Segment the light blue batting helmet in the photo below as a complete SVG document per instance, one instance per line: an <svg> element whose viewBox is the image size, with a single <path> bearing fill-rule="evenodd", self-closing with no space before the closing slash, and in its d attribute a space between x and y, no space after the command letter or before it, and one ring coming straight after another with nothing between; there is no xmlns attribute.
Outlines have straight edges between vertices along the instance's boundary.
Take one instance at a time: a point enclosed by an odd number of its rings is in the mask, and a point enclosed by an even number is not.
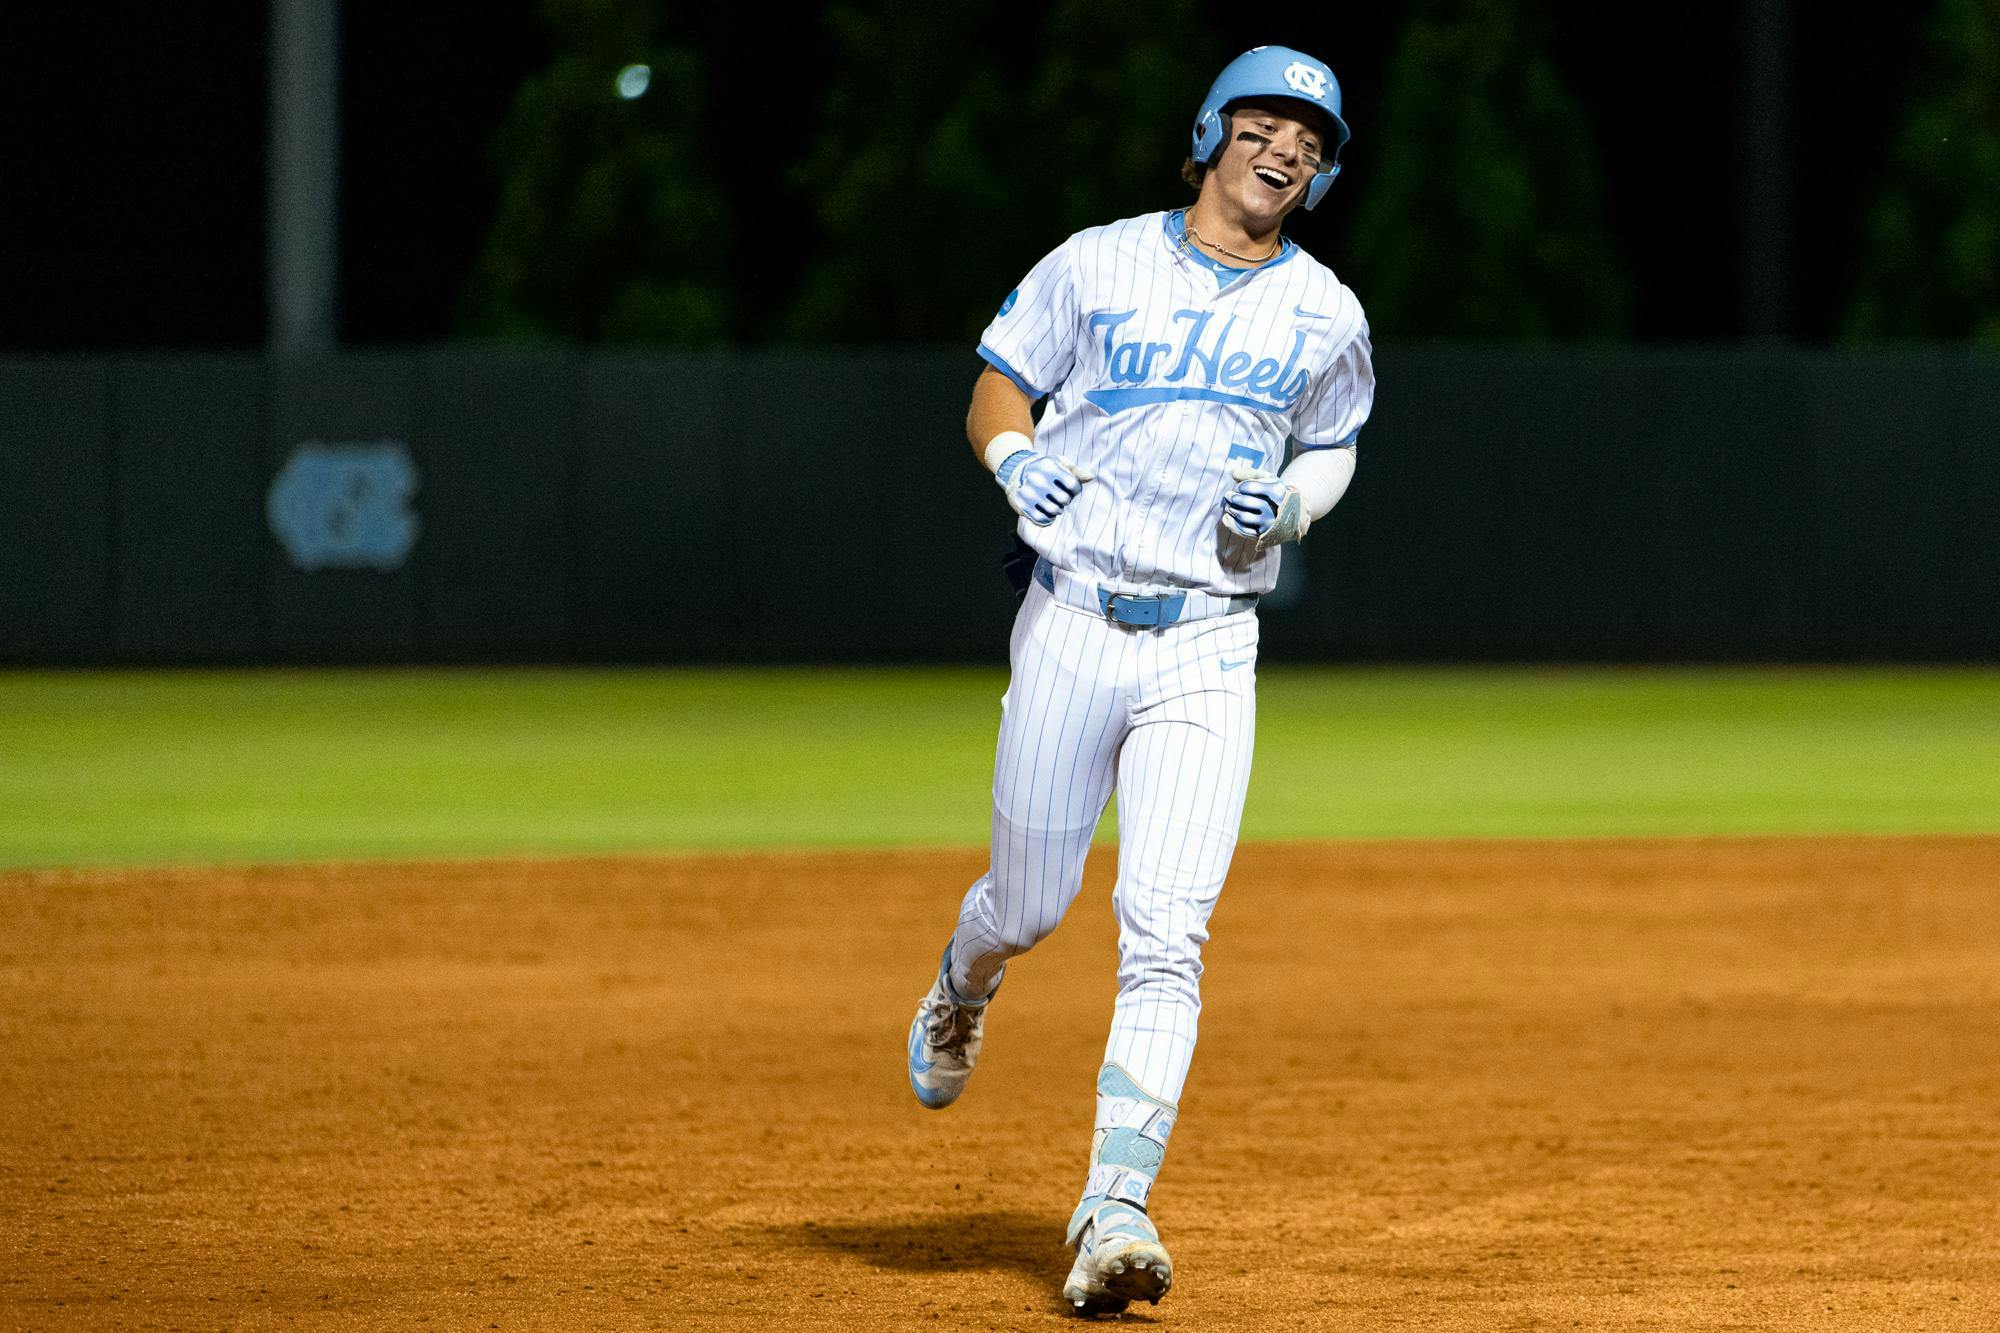
<svg viewBox="0 0 2000 1333"><path fill-rule="evenodd" d="M1233 60L1221 71L1204 100L1193 124L1191 155L1194 161L1207 167L1220 157L1229 138L1224 119L1228 105L1249 98L1275 97L1301 102L1320 112L1329 123L1329 142L1320 167L1309 185L1303 204L1308 210L1316 206L1341 170L1337 155L1351 134L1340 114L1342 92L1328 65L1299 51L1281 45L1256 47Z"/></svg>

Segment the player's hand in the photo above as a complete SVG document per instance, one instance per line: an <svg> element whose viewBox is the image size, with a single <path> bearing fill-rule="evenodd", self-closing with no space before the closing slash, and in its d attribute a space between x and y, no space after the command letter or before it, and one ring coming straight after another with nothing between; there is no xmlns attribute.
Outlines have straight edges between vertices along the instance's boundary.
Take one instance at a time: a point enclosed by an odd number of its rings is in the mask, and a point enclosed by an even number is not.
<svg viewBox="0 0 2000 1333"><path fill-rule="evenodd" d="M995 475L1014 511L1038 526L1049 526L1064 511L1086 483L1094 478L1094 473L1064 458L1022 449L1004 460Z"/></svg>
<svg viewBox="0 0 2000 1333"><path fill-rule="evenodd" d="M1231 474L1238 484L1223 500L1222 525L1239 536L1254 540L1259 551L1304 536L1310 524L1310 517L1298 488L1284 481L1271 471L1239 461L1232 467Z"/></svg>

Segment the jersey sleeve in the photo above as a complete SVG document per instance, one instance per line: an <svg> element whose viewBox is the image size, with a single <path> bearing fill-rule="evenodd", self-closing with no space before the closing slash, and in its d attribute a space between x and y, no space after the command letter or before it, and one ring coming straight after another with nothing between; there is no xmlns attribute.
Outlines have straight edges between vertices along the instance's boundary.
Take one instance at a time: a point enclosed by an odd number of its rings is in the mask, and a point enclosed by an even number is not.
<svg viewBox="0 0 2000 1333"><path fill-rule="evenodd" d="M1364 319L1354 337L1345 346L1310 389L1294 420L1293 436L1300 450L1353 445L1372 408L1375 386L1369 330Z"/></svg>
<svg viewBox="0 0 2000 1333"><path fill-rule="evenodd" d="M1069 375L1075 356L1079 302L1070 248L1067 243L1043 258L1008 296L984 332L978 349L980 356L1015 383L1032 400L1051 394Z"/></svg>

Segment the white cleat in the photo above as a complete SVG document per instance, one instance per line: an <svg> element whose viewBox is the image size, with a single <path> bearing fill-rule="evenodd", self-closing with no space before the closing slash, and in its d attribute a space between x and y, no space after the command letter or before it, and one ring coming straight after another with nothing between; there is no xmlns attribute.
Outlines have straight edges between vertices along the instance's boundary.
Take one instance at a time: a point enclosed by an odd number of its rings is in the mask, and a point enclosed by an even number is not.
<svg viewBox="0 0 2000 1333"><path fill-rule="evenodd" d="M984 1015L992 995L970 1003L955 995L949 983L950 950L948 946L930 991L920 1003L908 1037L908 1078L918 1102L931 1109L944 1109L961 1095L982 1047Z"/></svg>
<svg viewBox="0 0 2000 1333"><path fill-rule="evenodd" d="M1122 1313L1133 1300L1157 1304L1172 1286L1172 1262L1149 1217L1137 1207L1118 1199L1104 1199L1093 1207L1075 1234L1076 1258L1064 1287L1064 1296L1078 1315L1087 1316Z"/></svg>

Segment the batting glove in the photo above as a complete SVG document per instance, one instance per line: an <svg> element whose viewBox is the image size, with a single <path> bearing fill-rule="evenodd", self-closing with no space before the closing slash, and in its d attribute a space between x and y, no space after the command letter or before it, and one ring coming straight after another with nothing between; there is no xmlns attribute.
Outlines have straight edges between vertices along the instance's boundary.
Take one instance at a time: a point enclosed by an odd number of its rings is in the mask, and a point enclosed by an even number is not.
<svg viewBox="0 0 2000 1333"><path fill-rule="evenodd" d="M1002 461L994 476L1014 511L1038 526L1046 527L1055 521L1081 490L1083 484L1094 478L1094 473L1064 458L1027 450L1019 450Z"/></svg>
<svg viewBox="0 0 2000 1333"><path fill-rule="evenodd" d="M1239 461L1232 468L1231 474L1238 484L1224 499L1223 525L1238 536L1254 540L1259 551L1288 541L1296 541L1305 535L1311 520L1298 488L1284 481L1271 471Z"/></svg>

